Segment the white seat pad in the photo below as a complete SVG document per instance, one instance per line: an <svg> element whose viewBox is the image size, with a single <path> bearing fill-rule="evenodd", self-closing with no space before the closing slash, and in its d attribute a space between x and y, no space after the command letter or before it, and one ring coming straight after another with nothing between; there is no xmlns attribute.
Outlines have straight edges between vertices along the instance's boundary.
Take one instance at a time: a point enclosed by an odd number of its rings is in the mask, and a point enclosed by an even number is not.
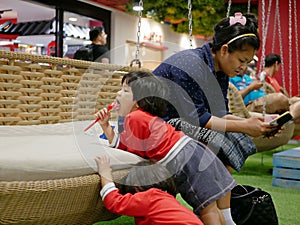
<svg viewBox="0 0 300 225"><path fill-rule="evenodd" d="M95 160L96 155L107 154L110 158L111 165L114 170L118 169L127 168L143 159L133 154L120 150L109 147L107 141L99 138L99 136L102 132L100 126L97 124L90 129L87 133L83 132L84 128L88 126L92 121L82 121L78 122L72 122L56 124L37 125L25 126L0 126L0 181L18 181L43 180L65 178L74 177L91 174L97 172L97 168Z"/></svg>

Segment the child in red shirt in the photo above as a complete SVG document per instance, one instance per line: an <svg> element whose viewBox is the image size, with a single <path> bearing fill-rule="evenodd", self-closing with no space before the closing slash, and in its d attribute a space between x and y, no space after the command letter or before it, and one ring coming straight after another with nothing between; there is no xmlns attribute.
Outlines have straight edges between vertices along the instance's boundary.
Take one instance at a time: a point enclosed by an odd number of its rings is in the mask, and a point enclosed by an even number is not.
<svg viewBox="0 0 300 225"><path fill-rule="evenodd" d="M167 97L167 89L162 79L155 76L151 72L136 71L124 75L122 82L122 89L117 93L115 110L117 111L119 117L118 126L118 132L115 132L109 124L110 112L105 108L99 111L96 115L99 119L99 122L111 146L136 154L143 158L153 160L165 166L170 172L174 176L177 188L183 199L192 207L194 211L206 225L219 225L224 224L224 219L217 206L216 200L229 193L236 183L223 164L212 151L202 144L185 135L182 131L178 131L172 126L163 120Z"/></svg>
<svg viewBox="0 0 300 225"><path fill-rule="evenodd" d="M111 168L109 164L109 158L105 155L96 158L99 174L101 178L102 189L100 193L105 207L110 211L116 214L129 216L133 216L137 225L144 225L155 224L159 225L163 224L182 225L203 225L200 219L190 210L179 203L175 198L176 192L176 187L172 177L166 168L159 164L148 161L144 161L133 167L125 178L125 183L131 183L135 185L125 186L127 194L122 195L119 190L112 181Z"/></svg>

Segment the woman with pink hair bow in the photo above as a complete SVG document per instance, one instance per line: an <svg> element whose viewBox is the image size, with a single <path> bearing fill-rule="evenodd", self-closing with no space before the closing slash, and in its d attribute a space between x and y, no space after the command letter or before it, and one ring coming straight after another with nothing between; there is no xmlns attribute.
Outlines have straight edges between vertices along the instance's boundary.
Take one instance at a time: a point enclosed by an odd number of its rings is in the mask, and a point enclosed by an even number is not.
<svg viewBox="0 0 300 225"><path fill-rule="evenodd" d="M264 135L276 129L276 126L271 126L269 123L265 122L263 117L253 117L245 119L232 115L229 111L227 95L229 81L229 77L233 77L244 72L248 64L253 58L260 45L260 41L258 33L258 24L257 19L254 15L237 12L234 16L223 19L214 26L214 35L211 43L207 43L198 48L181 51L171 56L161 63L153 72L157 76L166 78L170 91L168 110L168 114L165 120L187 134L206 144L217 154L229 171L233 169L239 171L248 156L255 153L256 149L253 143L247 135L254 136ZM217 203L226 221L226 225L234 225L231 215L230 208L230 192L218 201ZM243 144L246 139L247 145Z"/></svg>

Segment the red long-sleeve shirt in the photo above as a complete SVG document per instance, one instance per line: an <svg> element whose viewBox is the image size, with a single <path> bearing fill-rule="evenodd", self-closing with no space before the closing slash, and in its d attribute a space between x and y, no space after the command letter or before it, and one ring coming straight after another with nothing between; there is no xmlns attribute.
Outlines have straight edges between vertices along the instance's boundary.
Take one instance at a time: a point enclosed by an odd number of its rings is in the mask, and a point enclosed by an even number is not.
<svg viewBox="0 0 300 225"><path fill-rule="evenodd" d="M101 196L103 200L105 207L110 211L116 214L130 216L134 216L136 225L159 225L168 224L177 225L204 225L201 221L192 211L187 208L183 206L171 195L165 192L155 188L152 188L146 191L140 192L133 195L128 193L124 195L120 194L118 190L113 183L108 183L110 184L105 185L101 191Z"/></svg>
<svg viewBox="0 0 300 225"><path fill-rule="evenodd" d="M152 115L151 114L140 109L134 111L127 115L124 121L124 130L119 137L117 133L113 141L112 146L138 155L143 158L150 159L154 159L158 161L164 158L169 152L172 148L184 135L184 133L180 131L176 131L173 127L160 118Z"/></svg>

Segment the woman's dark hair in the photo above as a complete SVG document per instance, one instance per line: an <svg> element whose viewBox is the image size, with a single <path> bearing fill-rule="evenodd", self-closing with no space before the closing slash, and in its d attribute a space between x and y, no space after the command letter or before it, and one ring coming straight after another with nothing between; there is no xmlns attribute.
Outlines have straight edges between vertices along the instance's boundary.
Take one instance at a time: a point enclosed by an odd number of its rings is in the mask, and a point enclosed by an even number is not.
<svg viewBox="0 0 300 225"><path fill-rule="evenodd" d="M167 88L159 77L154 76L151 72L143 71L135 71L127 73L123 76L122 81L122 85L124 82L131 87L133 94L133 100L137 102L140 108L147 112L151 113L153 116L157 116L162 118L166 115L167 97Z"/></svg>
<svg viewBox="0 0 300 225"><path fill-rule="evenodd" d="M122 187L121 191L123 194L128 193L133 194L137 192L136 188L140 191L145 191L151 188L157 188L161 190L165 191L174 196L176 196L177 192L176 184L175 183L174 178L167 169L167 168L160 164L149 160L140 162L130 169L129 173L124 179L123 183L127 184ZM127 185L131 183L133 185Z"/></svg>
<svg viewBox="0 0 300 225"><path fill-rule="evenodd" d="M227 43L234 38L240 35L245 34L253 34L256 36L245 36L237 39L229 44L228 45L228 51L230 52L243 50L244 46L252 46L256 50L258 50L260 46L260 41L258 31L258 22L256 17L252 14L247 14L243 15L246 19L246 24L244 25L238 22L230 26L230 18L224 18L218 23L214 26L214 34L212 46L212 51L215 52L220 49L223 45Z"/></svg>

